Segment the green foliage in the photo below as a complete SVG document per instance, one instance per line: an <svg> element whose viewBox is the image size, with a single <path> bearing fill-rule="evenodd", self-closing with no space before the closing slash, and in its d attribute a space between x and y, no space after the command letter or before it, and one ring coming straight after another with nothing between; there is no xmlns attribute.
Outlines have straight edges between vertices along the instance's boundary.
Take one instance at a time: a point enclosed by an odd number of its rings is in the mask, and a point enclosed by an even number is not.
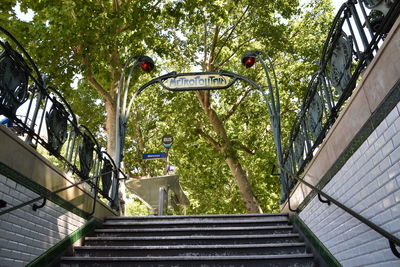
<svg viewBox="0 0 400 267"><path fill-rule="evenodd" d="M126 215L127 216L147 216L150 214L148 208L143 204L140 201L132 199L127 199L129 200L125 203Z"/></svg>
<svg viewBox="0 0 400 267"><path fill-rule="evenodd" d="M77 89L71 86L74 77L85 77L91 70L97 80L115 100L115 81L126 59L132 54L148 54L156 59L157 70L149 76L135 71L131 90L162 73L171 71L188 72L198 68L214 70L225 69L247 76L267 88L265 76L259 63L247 71L240 65L240 56L246 50L259 49L265 51L273 58L280 87L283 139L287 139L294 119L301 103L310 75L316 71L321 49L333 17L330 1L313 0L301 8L298 1L281 0L269 1L261 0L195 1L189 0L173 1L84 1L24 0L21 4L22 9L31 8L36 14L32 22L21 22L12 10L17 1L2 1L0 17L3 27L8 28L27 49L43 72L51 74L51 80L64 95L83 123L88 125L105 146L107 139L104 128L104 121L106 117L104 97L84 78L77 84ZM175 141L170 152L170 162L177 167L177 173L181 175L181 184L191 203L188 214L215 213L242 213L246 212L241 196L223 156L197 133L200 129L219 141L193 92L170 93L156 85L144 91L137 99L128 124L124 162L132 176L161 175L164 170L164 161L143 161L140 156L144 153L163 152L161 137L165 134L173 134ZM269 116L266 105L258 92L252 90L229 118L224 121L224 127L250 180L255 194L264 212L279 212L279 187L276 164L276 158ZM245 92L252 89L245 84L238 83L231 89L211 92L212 107L222 119L226 115ZM135 201L126 206L131 215L145 214L145 209ZM117 2L121 5L117 10L112 6L113 2ZM220 36L215 44L212 40L216 33ZM90 60L90 70L87 65L85 58Z"/></svg>

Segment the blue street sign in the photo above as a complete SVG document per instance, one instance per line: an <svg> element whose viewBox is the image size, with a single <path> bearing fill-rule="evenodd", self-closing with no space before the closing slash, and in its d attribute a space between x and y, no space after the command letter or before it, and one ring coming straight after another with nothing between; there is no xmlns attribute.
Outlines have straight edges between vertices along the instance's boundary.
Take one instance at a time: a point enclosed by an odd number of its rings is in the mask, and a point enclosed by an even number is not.
<svg viewBox="0 0 400 267"><path fill-rule="evenodd" d="M154 153L142 154L142 159L147 160L155 159L159 159L166 158L166 153L162 152L160 153Z"/></svg>

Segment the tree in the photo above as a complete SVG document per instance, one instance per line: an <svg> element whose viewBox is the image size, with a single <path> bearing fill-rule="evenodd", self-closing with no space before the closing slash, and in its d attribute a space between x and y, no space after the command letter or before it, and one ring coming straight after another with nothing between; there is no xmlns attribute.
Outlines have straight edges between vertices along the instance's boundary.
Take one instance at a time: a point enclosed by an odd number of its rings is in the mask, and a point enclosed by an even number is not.
<svg viewBox="0 0 400 267"><path fill-rule="evenodd" d="M294 49L287 40L290 36L288 20L298 12L298 2L289 1L201 1L201 4L190 1L178 1L166 6L169 16L165 23L175 25L175 29L170 29L173 40L179 50L184 62L195 62L201 66L203 71L217 71L224 68L241 72L238 68L238 64L232 64L231 60L250 48L262 48L272 55L279 55L279 51ZM232 125L240 119L235 116L239 107L253 92L251 88L243 87L242 90L219 92L214 94L208 91L196 91L196 97L205 115L210 127L201 126L195 129L196 133L209 142L224 160L236 182L248 213L256 213L262 211L253 191L248 175L248 171L243 168L240 151L253 155L257 153L246 145L237 136L238 128ZM228 99L225 104L221 104L222 98ZM179 32L181 36L172 32ZM257 82L261 79L257 77Z"/></svg>
<svg viewBox="0 0 400 267"><path fill-rule="evenodd" d="M36 14L32 22L23 22L17 19L12 9L16 1L3 2L1 18L5 25L24 45L44 72L51 74L52 81L64 94L83 121L97 131L98 137L104 137L109 152L114 151L116 88L123 64L130 54L151 54L157 57L158 70L190 71L195 66L201 66L202 71L214 71L225 69L246 75L265 86L261 68L244 71L239 63L240 56L245 50L258 49L266 51L274 60L280 84L283 116L282 120L284 139L288 136L289 126L294 118L307 83L307 78L316 68L311 63L319 58L319 52L331 19L331 9L328 1L313 1L305 8L299 9L297 1L278 0L272 1L255 0L235 1L117 1L41 1L27 0L20 4L22 9L31 8ZM222 91L174 94L160 90L147 90L137 99L128 130L125 161L128 170L132 170L137 175L158 174L162 162L141 162L140 154L159 148L161 135L171 133L176 137L171 160L177 165L182 178L182 182L193 203L192 212L202 213L259 212L262 205L264 211L278 211L279 187L276 175L276 160L266 107L259 94L245 84L239 84L234 88ZM78 74L83 76L76 89L71 88L71 81ZM141 84L146 80L136 72L132 84Z"/></svg>
<svg viewBox="0 0 400 267"><path fill-rule="evenodd" d="M32 22L27 23L18 20L13 9L17 1L8 1L3 7L2 19L4 19L5 25L22 43L34 57L43 72L51 74L51 81L68 96L72 98L86 93L71 91L70 85L72 80L78 75L82 75L84 81L81 85L84 89L89 90L86 84L90 85L97 95L91 96L90 100L103 106L106 112L102 114L104 119L104 127L107 133L107 149L110 154L114 155L116 126L115 122L116 112L116 98L119 78L126 59L131 53L140 54L150 48L161 55L168 50L160 29L152 21L160 16L160 1L138 1L134 2L121 0L105 1L57 1L47 0L41 1L30 0L21 2L21 10L31 9L36 13ZM83 114L91 109L90 104ZM92 100L97 98L97 102ZM84 106L79 106L84 110Z"/></svg>

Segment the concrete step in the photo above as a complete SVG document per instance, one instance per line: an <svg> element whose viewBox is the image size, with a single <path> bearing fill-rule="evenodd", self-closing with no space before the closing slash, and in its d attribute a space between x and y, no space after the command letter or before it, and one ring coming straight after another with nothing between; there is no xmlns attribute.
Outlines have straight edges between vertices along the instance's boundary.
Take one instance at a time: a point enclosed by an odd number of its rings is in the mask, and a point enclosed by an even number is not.
<svg viewBox="0 0 400 267"><path fill-rule="evenodd" d="M182 228L189 227L193 228L226 227L235 227L239 226L244 227L267 226L288 225L288 220L286 216L276 217L277 218L271 217L249 218L238 220L240 219L229 219L231 218L224 219L220 218L212 219L207 218L205 219L183 219L174 221L168 220L141 221L125 220L108 220L103 223L103 228L114 229L112 228L125 229L133 229L160 228Z"/></svg>
<svg viewBox="0 0 400 267"><path fill-rule="evenodd" d="M141 217L115 217L107 218L102 227L94 231L93 235L85 238L84 242L85 246L75 248L75 257L63 257L60 266L173 266L179 267L188 266L288 266L315 266L313 255L308 253L308 249L289 223L287 214L251 214L249 215L220 215Z"/></svg>
<svg viewBox="0 0 400 267"><path fill-rule="evenodd" d="M224 245L184 245L150 246L91 246L75 247L75 255L79 257L147 257L170 256L227 256L250 255L269 255L292 254L299 254L307 252L305 243L287 243L285 244L279 243L273 244L246 244Z"/></svg>
<svg viewBox="0 0 400 267"><path fill-rule="evenodd" d="M301 241L299 235L291 233L289 234L253 235L213 235L179 236L168 236L126 237L105 236L91 237L85 237L85 246L98 246L102 245L107 246L130 246L135 245L135 246L158 245L205 245L244 244L257 244L280 243L292 243Z"/></svg>
<svg viewBox="0 0 400 267"><path fill-rule="evenodd" d="M244 227L240 226L230 227L192 227L170 228L154 228L136 229L130 228L126 229L124 228L120 228L96 229L94 232L95 235L100 236L180 236L203 235L250 235L281 234L287 234L293 232L293 227L289 225L279 225L277 226L258 226Z"/></svg>
<svg viewBox="0 0 400 267"><path fill-rule="evenodd" d="M197 221L202 220L219 220L224 219L234 220L261 219L265 218L278 219L285 218L283 219L288 219L288 213L276 213L274 214L234 214L212 215L190 215L184 216L182 215L174 216L120 216L106 217L105 220L110 222L113 221L133 221L137 222L141 221L143 222L150 221L148 222L163 221L176 221L189 220L187 221L193 220Z"/></svg>
<svg viewBox="0 0 400 267"><path fill-rule="evenodd" d="M257 267L274 266L278 267L289 266L297 267L316 266L314 262L312 254L290 254L286 255L261 255L239 256L179 256L157 257L63 257L60 265L61 267L74 266L84 267L89 266L100 266L109 267L114 266L118 267L131 266L139 266L143 267L152 266L173 266L177 267L212 266L237 267L235 266Z"/></svg>

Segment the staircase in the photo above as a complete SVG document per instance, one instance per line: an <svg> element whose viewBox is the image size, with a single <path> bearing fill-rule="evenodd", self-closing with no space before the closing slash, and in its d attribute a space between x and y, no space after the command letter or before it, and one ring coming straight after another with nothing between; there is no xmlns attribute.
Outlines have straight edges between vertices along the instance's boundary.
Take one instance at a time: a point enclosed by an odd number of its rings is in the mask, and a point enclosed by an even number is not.
<svg viewBox="0 0 400 267"><path fill-rule="evenodd" d="M216 215L182 216L134 217L110 217L106 219L101 229L96 229L93 236L85 237L85 246L75 247L74 257L63 257L60 263L62 267L73 266L204 266L318 266L314 257L307 246L289 223L287 214L257 214L255 215Z"/></svg>

